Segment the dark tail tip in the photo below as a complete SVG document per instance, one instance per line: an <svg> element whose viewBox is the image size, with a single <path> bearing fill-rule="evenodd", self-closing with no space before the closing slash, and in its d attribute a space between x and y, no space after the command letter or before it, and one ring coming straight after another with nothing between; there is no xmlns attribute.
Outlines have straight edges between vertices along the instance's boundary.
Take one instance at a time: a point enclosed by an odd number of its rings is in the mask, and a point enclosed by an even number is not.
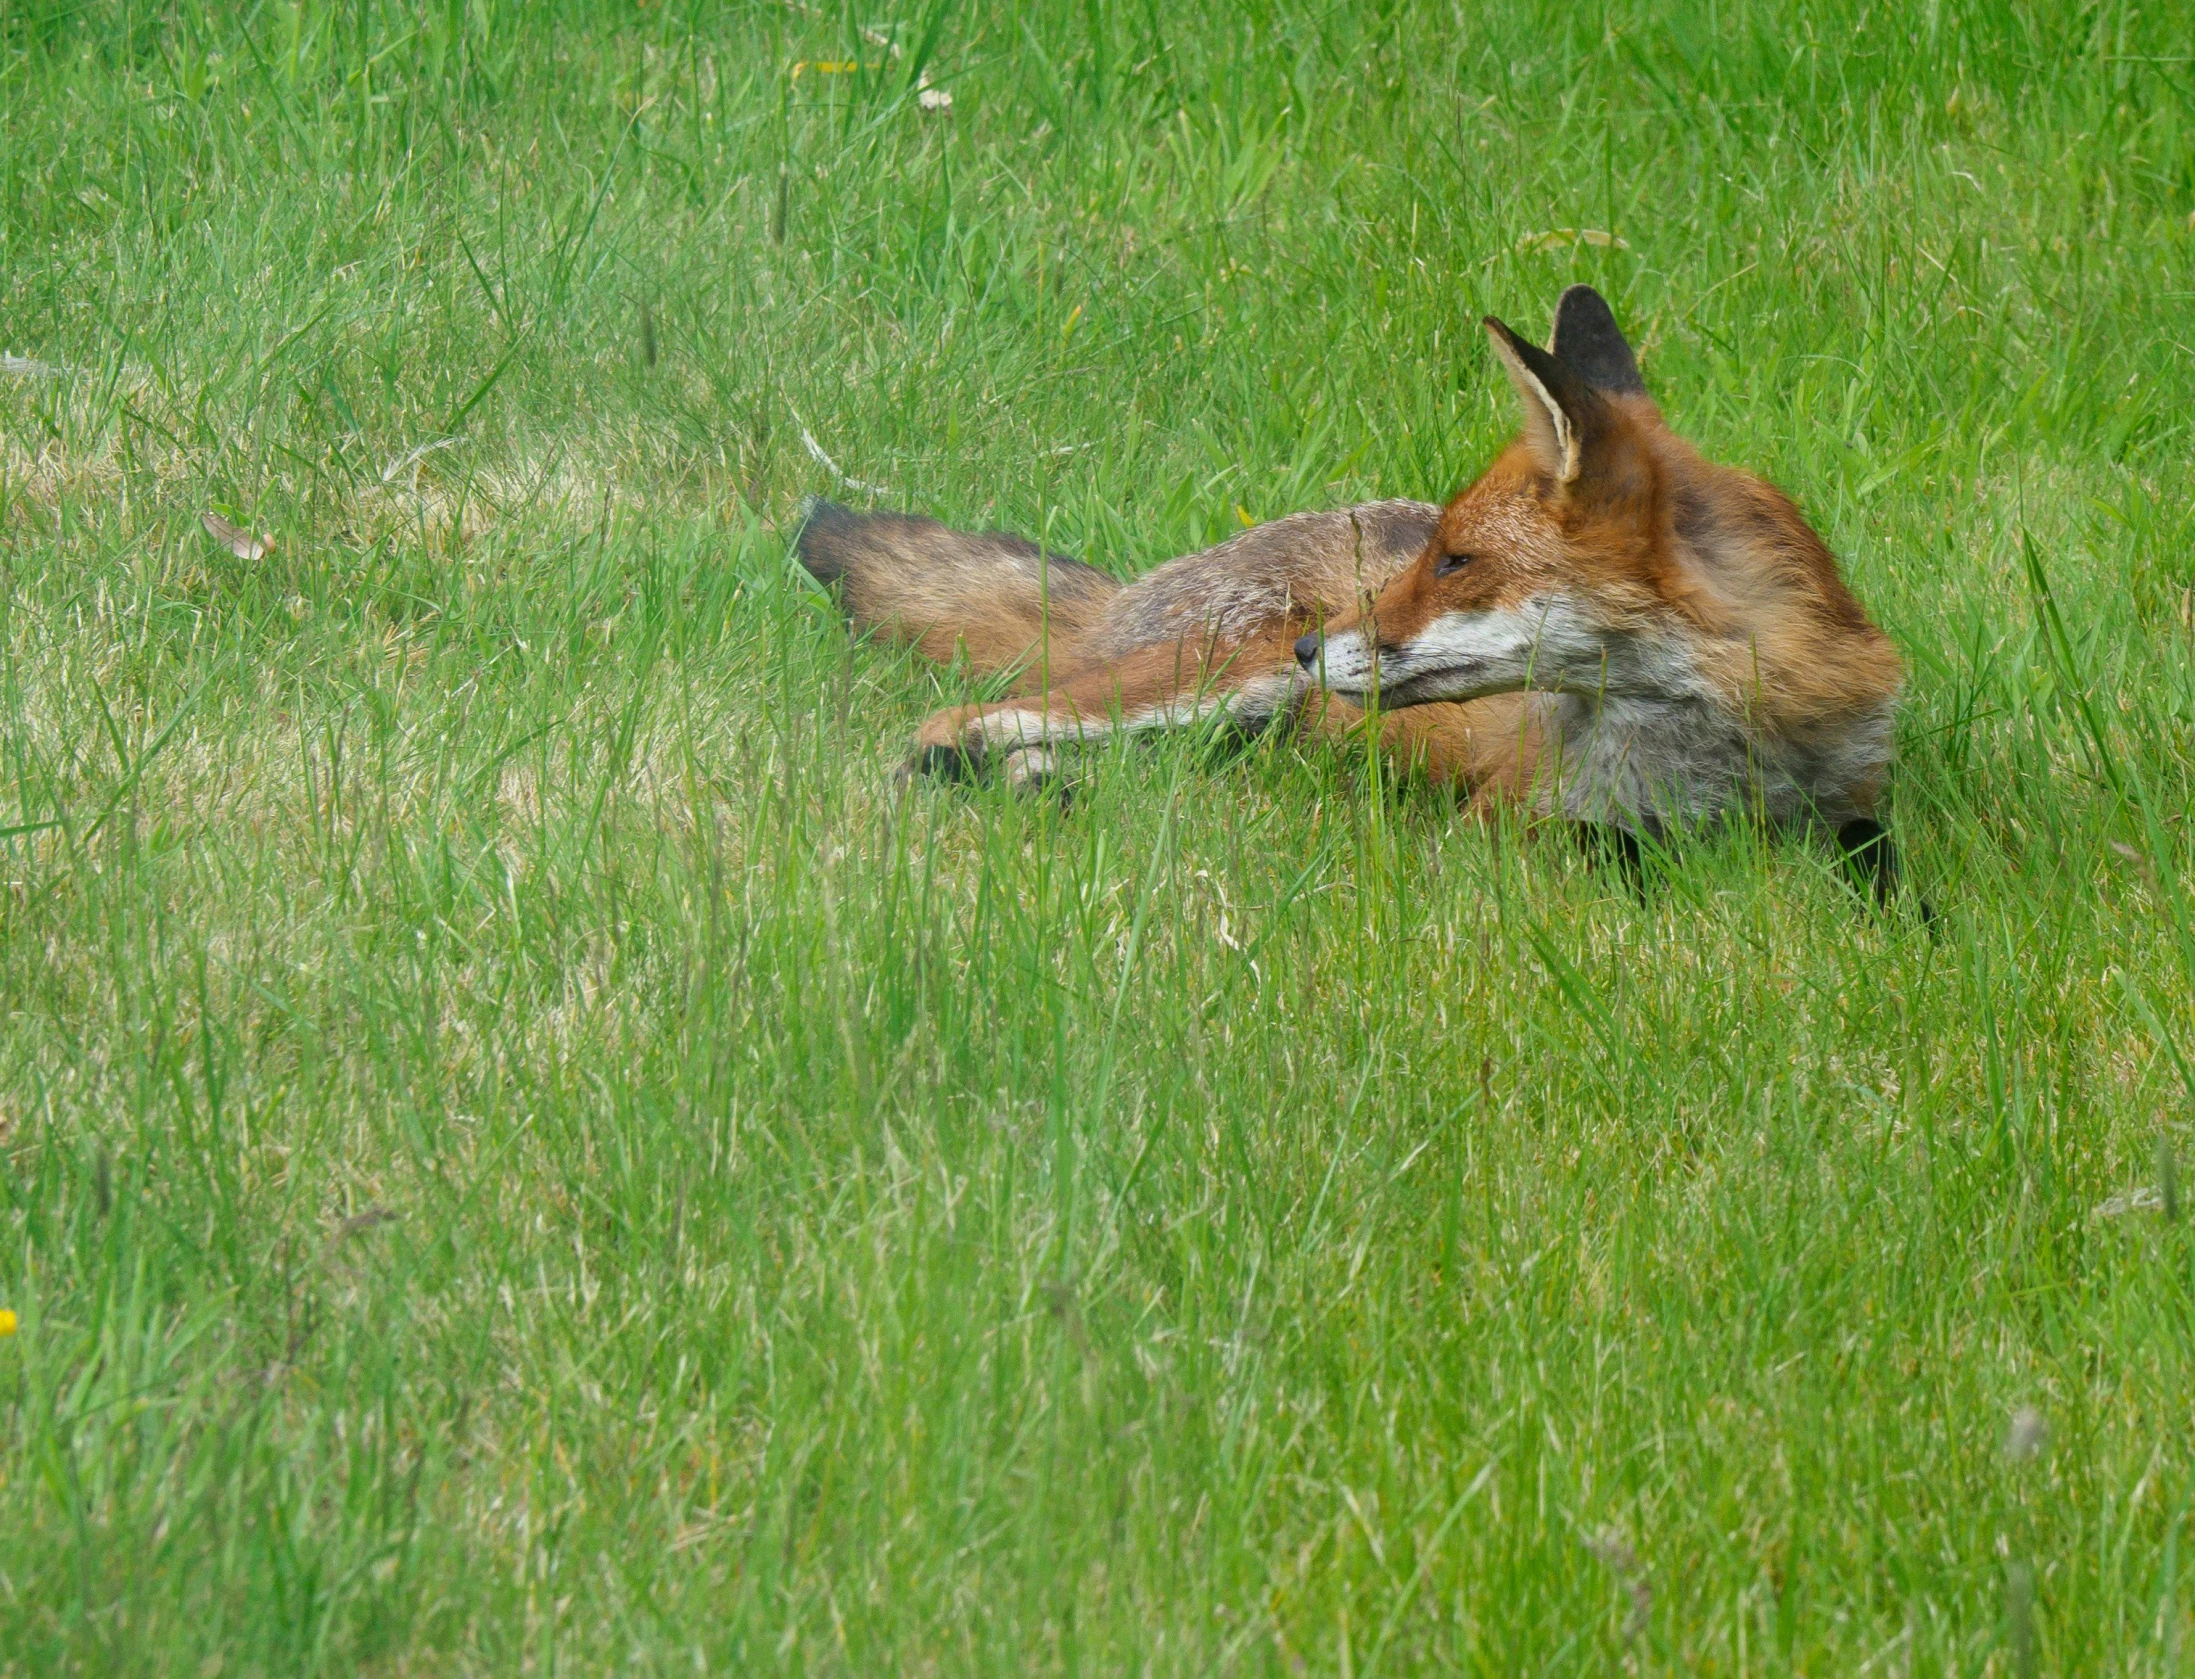
<svg viewBox="0 0 2195 1679"><path fill-rule="evenodd" d="M795 511L799 522L794 539L794 551L803 568L822 585L832 585L844 576L849 561L845 539L863 516L817 495L804 496Z"/></svg>

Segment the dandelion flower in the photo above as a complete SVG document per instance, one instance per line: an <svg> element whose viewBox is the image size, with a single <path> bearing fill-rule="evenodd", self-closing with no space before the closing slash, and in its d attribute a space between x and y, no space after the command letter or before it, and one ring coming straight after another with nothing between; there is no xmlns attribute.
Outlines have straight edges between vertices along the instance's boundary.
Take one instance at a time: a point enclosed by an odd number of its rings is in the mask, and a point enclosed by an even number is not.
<svg viewBox="0 0 2195 1679"><path fill-rule="evenodd" d="M18 1327L17 1315L12 1310L0 1309L0 1339L13 1335Z"/></svg>

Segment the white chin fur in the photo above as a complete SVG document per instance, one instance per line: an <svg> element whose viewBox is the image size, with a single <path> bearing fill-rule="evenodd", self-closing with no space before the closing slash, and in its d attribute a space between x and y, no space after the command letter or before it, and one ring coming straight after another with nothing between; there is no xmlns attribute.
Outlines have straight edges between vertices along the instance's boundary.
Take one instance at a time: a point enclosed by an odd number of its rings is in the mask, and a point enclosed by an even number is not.
<svg viewBox="0 0 2195 1679"><path fill-rule="evenodd" d="M1442 614L1402 646L1377 652L1360 631L1350 630L1328 638L1324 645L1324 686L1354 700L1374 689L1411 702L1470 699L1526 689L1542 691L1598 691L1607 681L1604 637L1588 625L1570 602L1558 596L1538 598L1504 611Z"/></svg>

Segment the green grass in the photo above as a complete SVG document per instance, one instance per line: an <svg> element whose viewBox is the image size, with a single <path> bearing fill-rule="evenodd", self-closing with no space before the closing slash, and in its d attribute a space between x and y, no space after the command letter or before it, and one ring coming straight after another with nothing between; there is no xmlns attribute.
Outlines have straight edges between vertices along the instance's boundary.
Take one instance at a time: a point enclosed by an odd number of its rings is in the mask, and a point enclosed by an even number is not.
<svg viewBox="0 0 2195 1679"><path fill-rule="evenodd" d="M1466 7L1031 0L1013 7L275 3L244 10L0 0L0 348L68 371L0 377L0 1293L22 1326L0 1345L0 1673L2179 1673L2195 1655L2195 1253L2186 1219L2097 1210L2194 1154L2195 20L2186 3ZM1698 850L1639 902L1552 837L1482 831L1349 749L1163 741L1100 755L1071 814L994 789L895 791L890 774L918 717L966 685L847 635L786 562L790 510L811 489L1039 533L1124 575L1255 519L1375 494L1446 495L1503 440L1509 402L1474 322L1491 309L1535 335L1572 279L1611 295L1679 429L1795 493L1911 663L1895 821L1939 927L1864 914L1822 856L1740 831ZM206 538L209 509L275 538L251 561ZM2021 1407L2047 1425L2039 1451L2006 1451Z"/></svg>

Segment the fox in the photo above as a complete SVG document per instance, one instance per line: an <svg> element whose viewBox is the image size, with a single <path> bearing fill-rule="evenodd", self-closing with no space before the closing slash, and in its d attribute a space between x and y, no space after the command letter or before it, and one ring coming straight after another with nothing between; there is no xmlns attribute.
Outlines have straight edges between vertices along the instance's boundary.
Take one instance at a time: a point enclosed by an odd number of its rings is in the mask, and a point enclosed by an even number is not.
<svg viewBox="0 0 2195 1679"><path fill-rule="evenodd" d="M1123 583L1100 569L1003 531L962 532L916 514L863 513L811 499L793 545L801 566L838 597L856 629L985 676L1013 673L1009 698L939 710L923 723L904 773L959 777L993 771L1025 786L1059 780L1075 750L1119 735L1220 723L1252 735L1287 723L1328 737L1374 727L1382 749L1455 786L1476 815L1512 808L1602 837L1635 869L1643 849L1744 816L1832 840L1855 881L1886 906L1898 887L1899 865L1883 816L1904 667L1897 650L1848 589L1833 553L1788 497L1759 476L1708 460L1669 427L1604 296L1580 284L1561 294L1544 350L1492 315L1482 325L1517 402L1519 431L1446 506L1398 498L1274 519Z"/></svg>

